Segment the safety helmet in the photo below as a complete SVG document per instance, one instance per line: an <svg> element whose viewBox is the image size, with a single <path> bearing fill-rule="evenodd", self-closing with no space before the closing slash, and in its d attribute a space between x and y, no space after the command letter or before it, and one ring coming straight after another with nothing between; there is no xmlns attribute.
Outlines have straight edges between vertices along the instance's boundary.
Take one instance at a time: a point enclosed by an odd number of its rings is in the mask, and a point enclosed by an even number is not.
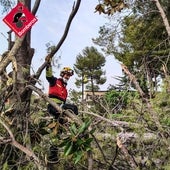
<svg viewBox="0 0 170 170"><path fill-rule="evenodd" d="M69 74L70 76L74 75L74 71L69 67L64 67L60 72L60 76L63 77L65 73L66 74Z"/></svg>

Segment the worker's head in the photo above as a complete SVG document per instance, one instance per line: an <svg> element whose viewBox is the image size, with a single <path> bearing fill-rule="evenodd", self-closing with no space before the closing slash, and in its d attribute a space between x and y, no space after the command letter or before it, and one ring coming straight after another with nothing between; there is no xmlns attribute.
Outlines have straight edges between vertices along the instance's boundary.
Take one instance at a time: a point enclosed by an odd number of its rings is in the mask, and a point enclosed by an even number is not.
<svg viewBox="0 0 170 170"><path fill-rule="evenodd" d="M73 77L74 71L69 67L64 67L60 72L60 76L62 77L64 82L67 83L67 82L72 75Z"/></svg>

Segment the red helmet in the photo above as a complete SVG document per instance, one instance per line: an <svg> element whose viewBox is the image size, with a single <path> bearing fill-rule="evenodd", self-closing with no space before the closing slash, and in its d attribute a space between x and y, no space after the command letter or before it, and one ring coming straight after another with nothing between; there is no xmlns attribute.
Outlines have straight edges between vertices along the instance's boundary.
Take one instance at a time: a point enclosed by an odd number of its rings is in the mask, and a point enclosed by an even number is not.
<svg viewBox="0 0 170 170"><path fill-rule="evenodd" d="M66 74L69 74L70 76L74 75L74 71L69 67L64 67L60 72L60 76L63 77L65 73Z"/></svg>

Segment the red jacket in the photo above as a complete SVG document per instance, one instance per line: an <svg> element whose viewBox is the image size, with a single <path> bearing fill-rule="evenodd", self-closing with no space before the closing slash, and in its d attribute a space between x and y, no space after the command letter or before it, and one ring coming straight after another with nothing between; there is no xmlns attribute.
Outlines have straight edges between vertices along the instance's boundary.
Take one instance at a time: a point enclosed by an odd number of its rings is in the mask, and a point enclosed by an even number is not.
<svg viewBox="0 0 170 170"><path fill-rule="evenodd" d="M68 93L66 87L66 85L61 78L57 79L56 78L55 84L53 86L49 86L49 96L54 97L55 99L55 97L63 101L66 101Z"/></svg>

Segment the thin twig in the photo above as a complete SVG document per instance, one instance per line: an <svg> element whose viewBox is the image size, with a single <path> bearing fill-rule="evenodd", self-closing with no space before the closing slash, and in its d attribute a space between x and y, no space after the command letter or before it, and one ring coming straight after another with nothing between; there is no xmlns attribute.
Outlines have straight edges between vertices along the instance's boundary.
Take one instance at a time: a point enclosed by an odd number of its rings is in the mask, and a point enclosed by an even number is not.
<svg viewBox="0 0 170 170"><path fill-rule="evenodd" d="M10 137L9 139L11 139L11 143L10 141L11 145L12 145L20 150L30 157L30 159L34 161L38 168L39 169L41 169L41 164L39 159L33 152L33 151L25 147L16 141L14 136L12 132L8 126L0 119L0 124L4 125L3 126L7 131Z"/></svg>

